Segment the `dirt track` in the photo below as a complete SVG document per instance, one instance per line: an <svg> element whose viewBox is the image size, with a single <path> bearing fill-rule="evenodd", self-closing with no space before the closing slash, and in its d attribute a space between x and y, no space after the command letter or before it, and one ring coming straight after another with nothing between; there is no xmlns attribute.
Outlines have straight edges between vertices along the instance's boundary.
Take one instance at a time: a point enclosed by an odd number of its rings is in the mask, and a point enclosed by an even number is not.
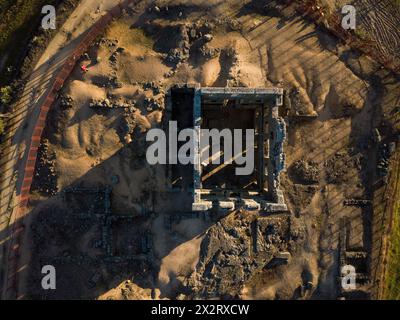
<svg viewBox="0 0 400 320"><path fill-rule="evenodd" d="M369 36L377 43L377 47L382 55L395 57L395 59L400 59L400 31L399 27L400 23L400 8L393 3L393 1L387 0L373 1L375 0L359 0L354 3L355 7L360 7L361 9L359 13L361 17L360 20L360 24L366 31Z"/></svg>

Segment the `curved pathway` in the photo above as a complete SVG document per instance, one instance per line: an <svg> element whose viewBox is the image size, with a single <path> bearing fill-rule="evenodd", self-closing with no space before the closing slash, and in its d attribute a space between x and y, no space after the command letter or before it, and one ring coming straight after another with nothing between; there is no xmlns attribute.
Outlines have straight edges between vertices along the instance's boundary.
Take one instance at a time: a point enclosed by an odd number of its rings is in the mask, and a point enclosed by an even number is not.
<svg viewBox="0 0 400 320"><path fill-rule="evenodd" d="M3 268L0 287L2 283L2 298L7 299L23 298L18 292L17 276L20 270L24 268L21 264L21 241L23 240L24 220L26 213L29 192L36 161L37 151L48 111L55 98L54 93L62 86L64 81L72 70L76 61L100 32L102 32L110 21L121 13L121 6L127 6L135 1L131 0L83 0L74 11L51 42L41 57L30 76L17 103L13 107L12 117L7 124L7 132L6 139L8 143L8 147L0 161L0 169L2 173L2 179L0 183L0 264Z"/></svg>

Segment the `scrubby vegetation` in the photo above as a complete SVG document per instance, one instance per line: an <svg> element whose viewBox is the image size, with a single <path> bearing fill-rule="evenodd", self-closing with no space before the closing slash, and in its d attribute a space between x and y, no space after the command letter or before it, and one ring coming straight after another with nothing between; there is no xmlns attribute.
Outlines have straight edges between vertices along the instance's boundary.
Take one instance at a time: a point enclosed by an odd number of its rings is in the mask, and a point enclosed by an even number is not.
<svg viewBox="0 0 400 320"><path fill-rule="evenodd" d="M12 98L12 89L10 86L7 86L0 88L0 106L6 106L11 102Z"/></svg>
<svg viewBox="0 0 400 320"><path fill-rule="evenodd" d="M0 0L0 70L8 70L8 72L1 72L0 79L0 84L4 84L12 75L13 71L19 67L18 63L25 57L27 48L26 44L32 36L41 20L42 16L41 11L42 6L48 4L55 4L59 2L58 0ZM21 48L25 48L25 50L21 50Z"/></svg>
<svg viewBox="0 0 400 320"><path fill-rule="evenodd" d="M400 220L399 215L400 205L400 201L397 201L396 211L394 214L393 229L390 238L390 246L388 260L389 261L387 274L386 278L386 282L385 299L396 300L400 300Z"/></svg>
<svg viewBox="0 0 400 320"><path fill-rule="evenodd" d="M4 122L2 118L0 118L0 136L3 134L4 130Z"/></svg>

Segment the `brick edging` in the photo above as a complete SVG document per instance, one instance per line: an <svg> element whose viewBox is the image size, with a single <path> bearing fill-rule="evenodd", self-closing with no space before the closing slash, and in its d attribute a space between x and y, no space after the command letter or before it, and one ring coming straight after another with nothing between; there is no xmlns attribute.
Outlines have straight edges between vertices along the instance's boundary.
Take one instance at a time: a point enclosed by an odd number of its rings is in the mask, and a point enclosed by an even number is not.
<svg viewBox="0 0 400 320"><path fill-rule="evenodd" d="M11 299L18 299L18 273L20 250L25 229L24 218L27 216L30 191L37 159L37 154L48 113L57 96L58 92L63 86L65 81L70 75L75 67L77 61L87 50L97 36L103 33L105 29L112 20L121 16L124 9L128 8L131 4L139 2L136 0L126 0L111 9L93 25L88 33L69 57L55 78L44 102L40 108L40 113L35 125L29 146L28 153L26 160L22 185L17 198L17 206L12 216L11 223L14 222L10 236L10 242L8 256L6 277L7 275L5 292L6 298L11 297Z"/></svg>

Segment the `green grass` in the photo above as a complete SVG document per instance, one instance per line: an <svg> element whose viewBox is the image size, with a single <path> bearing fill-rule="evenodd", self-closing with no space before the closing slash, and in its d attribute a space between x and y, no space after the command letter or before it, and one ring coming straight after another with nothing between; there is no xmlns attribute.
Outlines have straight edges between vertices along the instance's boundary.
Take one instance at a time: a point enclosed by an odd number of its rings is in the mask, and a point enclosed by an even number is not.
<svg viewBox="0 0 400 320"><path fill-rule="evenodd" d="M396 209L394 213L394 218L392 230L389 241L390 241L389 247L388 260L388 266L386 276L386 288L384 298L392 300L400 300L400 216L399 218L400 210L400 202L399 200L400 194L397 194L397 198Z"/></svg>

